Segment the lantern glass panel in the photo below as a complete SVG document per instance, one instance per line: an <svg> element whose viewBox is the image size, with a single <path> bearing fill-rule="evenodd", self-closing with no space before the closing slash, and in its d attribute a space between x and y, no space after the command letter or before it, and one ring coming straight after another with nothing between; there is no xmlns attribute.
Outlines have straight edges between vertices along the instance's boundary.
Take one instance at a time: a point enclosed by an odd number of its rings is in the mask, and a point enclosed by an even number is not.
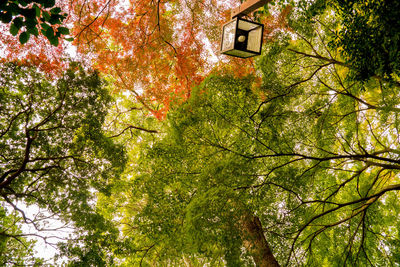
<svg viewBox="0 0 400 267"><path fill-rule="evenodd" d="M252 23L247 21L241 20L239 20L238 27L239 29L247 31L250 31L258 27L260 26L257 24Z"/></svg>
<svg viewBox="0 0 400 267"><path fill-rule="evenodd" d="M224 26L223 31L223 39L222 48L221 50L233 49L234 48L236 21L234 20Z"/></svg>
<svg viewBox="0 0 400 267"><path fill-rule="evenodd" d="M261 50L261 45L262 31L262 27L259 27L249 32L248 37L247 50L253 51L259 53Z"/></svg>

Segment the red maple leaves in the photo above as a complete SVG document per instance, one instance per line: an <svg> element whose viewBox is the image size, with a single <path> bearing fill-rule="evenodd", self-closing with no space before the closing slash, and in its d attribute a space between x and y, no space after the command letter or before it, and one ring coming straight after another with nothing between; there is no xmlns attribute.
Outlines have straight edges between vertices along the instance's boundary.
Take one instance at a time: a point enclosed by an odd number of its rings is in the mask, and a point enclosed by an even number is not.
<svg viewBox="0 0 400 267"><path fill-rule="evenodd" d="M170 1L138 0L123 1L105 0L88 1L82 0L69 1L57 3L69 14L66 23L75 39L73 43L61 42L58 47L53 47L42 38L35 38L22 46L11 35L1 34L0 40L5 46L4 50L5 60L18 60L22 64L31 64L37 66L47 73L55 75L68 66L68 50L71 45L76 47L79 58L113 80L116 90L130 90L142 104L158 118L163 119L171 104L180 103L189 97L191 88L200 83L211 70L222 72L230 71L238 75L245 75L254 71L252 60L229 59L223 56L224 64L215 64L219 57L220 26L229 19L230 9L239 4L232 0L217 2L213 0L174 0ZM282 27L282 16L271 21L271 17L265 20L267 31L272 32L273 28Z"/></svg>

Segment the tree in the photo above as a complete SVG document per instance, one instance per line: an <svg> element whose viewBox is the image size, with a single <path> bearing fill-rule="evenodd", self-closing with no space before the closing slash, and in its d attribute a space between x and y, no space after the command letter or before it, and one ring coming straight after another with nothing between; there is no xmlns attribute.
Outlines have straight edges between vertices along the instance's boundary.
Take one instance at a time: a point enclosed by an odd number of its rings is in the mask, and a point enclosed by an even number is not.
<svg viewBox="0 0 400 267"><path fill-rule="evenodd" d="M61 77L56 80L47 80L44 75L34 69L9 63L1 65L0 84L0 162L1 166L0 179L0 192L2 207L2 219L5 224L1 226L0 237L10 239L27 247L25 238L36 236L51 245L68 238L52 234L52 232L68 228L78 231L80 235L73 238L83 238L97 229L112 233L113 227L107 227L107 221L97 213L94 203L97 192L107 193L124 168L125 155L122 147L112 142L104 133L102 127L111 99L105 85L96 72L89 72L76 65L70 69ZM35 229L34 233L21 232L18 228L23 224L28 225ZM53 219L64 223L55 230L47 224ZM35 208L39 210L34 215L28 215L24 206ZM16 254L10 256L9 260L23 260Z"/></svg>
<svg viewBox="0 0 400 267"><path fill-rule="evenodd" d="M53 46L58 46L61 35L69 35L69 29L58 25L63 23L68 14L64 13L60 13L63 11L58 7L54 7L55 3L55 0L51 0L33 1L29 0L11 1L7 0L0 3L0 19L2 23L10 24L10 33L14 36L19 35L19 41L22 45L29 41L30 35L38 36L40 31L49 41Z"/></svg>
<svg viewBox="0 0 400 267"><path fill-rule="evenodd" d="M399 255L398 216L399 177L398 124L398 84L373 76L368 81L355 79L351 72L358 71L351 62L343 60L341 52L328 45L334 39L329 30L340 24L341 20L328 10L311 18L295 7L291 19L292 33L278 35L274 41L266 44L264 53L257 62L257 68L262 74L263 84L258 87L256 77L211 76L192 92L188 102L170 111L158 138L142 138L138 170L131 189L127 189L117 211L124 215L119 222L127 241L127 245L135 254L117 255L128 264L148 264L157 263L175 265L186 263L202 265L206 262L212 265L251 265L268 266L259 255L266 254L286 266L393 265L398 264Z"/></svg>
<svg viewBox="0 0 400 267"><path fill-rule="evenodd" d="M59 109L29 109L11 116L3 130L8 140L2 144L19 150L19 168L2 164L9 168L1 182L16 185L8 194L15 198L24 196L19 190L28 186L21 181L30 181L33 167L39 176L47 170L56 171L61 169L71 175L66 188L82 187L70 194L82 197L71 204L60 196L45 198L44 205L65 208L68 204L74 209L61 216L75 222L80 237L61 246L61 253L70 259L71 265L187 265L238 266L242 265L331 266L399 265L398 200L400 186L398 174L400 157L398 132L399 90L396 68L381 68L380 62L363 74L365 62L356 60L361 51L377 52L377 58L385 58L386 51L398 51L398 42L387 41L382 54L379 46L354 46L355 38L345 35L356 27L367 40L369 26L347 24L348 13L335 13L323 0L309 5L306 0L293 7L286 33L271 31L275 37L265 45L263 55L255 61L256 71L249 75L227 75L232 66L217 70L197 87L201 55L195 48L199 40L194 38L201 2L140 2L121 10L121 14L135 14L123 19L114 12L118 6L111 1L97 3L77 2L81 13L88 17L88 21L76 19L79 38L77 42L84 40L94 54L93 59L119 88L148 84L157 87L152 97L139 91L116 104L112 113L117 115L107 123L116 130L110 137L126 145L130 159L127 169L118 180L108 180L107 166L94 171L91 164L106 163L113 167L113 155L119 155L110 140L102 135L103 111L89 113L90 128L86 119L66 136L57 132L68 116L57 116L49 128L42 128L41 122ZM368 23L381 25L379 12L370 12L359 2L347 6L358 16L368 16ZM74 152L64 159L55 158L41 166L44 156L32 155L39 165L24 161L24 155L32 152L52 156L54 152ZM158 111L151 105L161 102L170 109L165 121L157 123L147 115ZM171 25L183 16L183 27L188 35L176 36ZM29 90L14 97L16 105L34 99ZM54 130L61 140L50 141L37 130ZM91 186L99 189L96 205L89 203ZM46 182L29 185L61 187L52 176ZM22 79L22 85L4 90L12 96L22 87L27 81ZM183 93L185 102L178 97L164 98L171 91ZM79 121L85 112L72 113L72 122ZM91 179L76 181L75 177L83 173ZM396 58L388 57L388 66L396 66ZM121 172L121 159L115 163L117 174ZM143 58L143 62L132 61L132 55ZM144 71L142 62L153 63ZM73 96L71 101L61 102L81 104ZM85 99L83 107L94 108ZM12 235L18 235L18 227L13 227ZM6 72L11 81L20 80ZM67 74L65 83L74 84ZM185 89L175 90L183 81ZM38 110L38 115L30 117L32 110ZM34 197L39 200L45 196L35 193ZM25 169L25 176L18 173L18 169ZM12 155L4 154L5 159L14 159ZM45 94L41 102L52 98ZM39 146L31 150L34 141ZM14 108L4 104L5 110ZM107 154L106 160L97 159ZM185 10L176 14L179 7Z"/></svg>
<svg viewBox="0 0 400 267"><path fill-rule="evenodd" d="M200 1L187 2L181 1L169 2L157 1L135 1L124 4L114 1L66 1L60 4L61 9L69 14L67 22L73 25L72 32L76 39L75 44L82 56L86 57L94 67L107 74L111 74L121 90L131 90L144 105L148 109L152 110L157 114L153 100L156 99L167 107L170 100L169 94L174 93L179 97L187 95L192 85L200 81L207 68L205 59L202 54L208 53L201 42L206 30L208 35L212 34L213 40L217 39L216 25L210 24L211 20L207 19L202 16L205 12L221 21L221 10L225 10L230 7L218 5L213 2L204 3ZM65 67L61 60L53 59L63 55L65 47L49 48L43 51L33 43L29 43L22 50L6 36L2 36L3 43L7 44L6 51L7 58L26 59L35 65L44 60L54 62L53 67ZM148 96L141 93L141 91L151 92ZM31 54L32 49L40 51Z"/></svg>
<svg viewBox="0 0 400 267"><path fill-rule="evenodd" d="M230 19L229 15L231 7L238 4L234 1L229 1L222 4L212 0L208 1L195 0L191 1L126 1L124 5L119 1L87 1L79 0L60 3L60 8L69 14L64 23L71 25L71 33L75 39L73 43L78 52L78 56L103 74L111 77L118 90L131 91L143 107L149 110L160 119L164 117L171 104L188 99L192 87L199 84L215 65L215 58L231 62L230 66L240 73L254 72L250 58L248 64L242 64L242 60L234 60L218 55L221 25ZM64 69L68 66L63 59L67 48L61 41L58 47L48 47L38 38L26 44L22 48L8 36L0 36L6 46L5 53L8 60L21 60L25 63L41 67L50 73L59 74L59 69ZM270 21L269 26L277 28L284 26L271 16L265 21Z"/></svg>
<svg viewBox="0 0 400 267"><path fill-rule="evenodd" d="M2 205L0 208L0 223L1 227L0 240L0 262L2 266L20 265L29 264L34 265L38 265L43 263L43 261L37 257L33 257L34 241L32 240L27 240L27 239L19 227L17 226L16 221L21 220L21 218L16 214L7 214L7 212Z"/></svg>
<svg viewBox="0 0 400 267"><path fill-rule="evenodd" d="M337 27L332 29L332 39L329 45L340 50L343 57L355 70L353 75L357 79L365 81L372 77L378 77L385 80L399 82L399 76L400 72L399 67L399 43L400 37L398 17L400 16L400 5L398 1L335 1L323 1L315 1L309 8L308 13L310 17L327 9L333 9L341 22Z"/></svg>

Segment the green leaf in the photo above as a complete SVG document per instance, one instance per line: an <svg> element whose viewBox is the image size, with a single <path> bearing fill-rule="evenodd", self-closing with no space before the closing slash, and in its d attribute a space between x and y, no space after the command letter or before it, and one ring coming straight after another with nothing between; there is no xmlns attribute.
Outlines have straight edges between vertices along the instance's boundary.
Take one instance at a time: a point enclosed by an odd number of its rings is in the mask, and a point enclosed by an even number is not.
<svg viewBox="0 0 400 267"><path fill-rule="evenodd" d="M33 7L35 10L36 17L40 18L41 10L35 3Z"/></svg>
<svg viewBox="0 0 400 267"><path fill-rule="evenodd" d="M29 33L25 32L22 32L19 36L19 40L21 44L25 44L29 39L30 36Z"/></svg>
<svg viewBox="0 0 400 267"><path fill-rule="evenodd" d="M61 12L61 8L57 7L53 8L50 10L51 14L59 14Z"/></svg>
<svg viewBox="0 0 400 267"><path fill-rule="evenodd" d="M53 46L58 46L59 44L59 38L58 38L54 36L52 38L48 38L50 42Z"/></svg>
<svg viewBox="0 0 400 267"><path fill-rule="evenodd" d="M55 0L43 0L45 1L41 1L43 2L43 6L46 8L49 8L54 6L55 4Z"/></svg>
<svg viewBox="0 0 400 267"><path fill-rule="evenodd" d="M10 3L8 7L9 13L10 11L12 15L16 15L20 14L20 9L18 5L14 3Z"/></svg>
<svg viewBox="0 0 400 267"><path fill-rule="evenodd" d="M19 30L19 28L15 26L15 24L13 23L10 28L10 33L14 36L16 36L18 34Z"/></svg>
<svg viewBox="0 0 400 267"><path fill-rule="evenodd" d="M36 20L36 9L34 8L29 8L31 9L26 9L24 13L24 14L26 18L26 19L35 20Z"/></svg>
<svg viewBox="0 0 400 267"><path fill-rule="evenodd" d="M48 12L44 11L42 12L42 16L45 21L49 21L51 18L51 16Z"/></svg>
<svg viewBox="0 0 400 267"><path fill-rule="evenodd" d="M49 27L45 32L45 35L49 40L54 37L54 32L53 28Z"/></svg>
<svg viewBox="0 0 400 267"><path fill-rule="evenodd" d="M56 14L52 14L49 20L48 20L50 24L54 25L57 24L61 24L61 19L60 21L61 16Z"/></svg>
<svg viewBox="0 0 400 267"><path fill-rule="evenodd" d="M71 42L75 39L72 37L68 37L70 38L65 38L66 41Z"/></svg>
<svg viewBox="0 0 400 267"><path fill-rule="evenodd" d="M64 27L60 27L58 28L58 32L59 32L64 35L68 35L70 32L68 28Z"/></svg>
<svg viewBox="0 0 400 267"><path fill-rule="evenodd" d="M36 28L31 28L27 30L27 32L35 36L38 36L39 33L37 28L35 27Z"/></svg>
<svg viewBox="0 0 400 267"><path fill-rule="evenodd" d="M33 19L28 18L25 20L25 24L26 28L36 28L37 24L37 20L35 18Z"/></svg>
<svg viewBox="0 0 400 267"><path fill-rule="evenodd" d="M13 24L19 29L24 25L23 20L21 17L18 17L13 20Z"/></svg>
<svg viewBox="0 0 400 267"><path fill-rule="evenodd" d="M23 6L24 7L28 5L28 3L24 0L19 0L19 2L18 0L19 4Z"/></svg>
<svg viewBox="0 0 400 267"><path fill-rule="evenodd" d="M42 29L46 31L47 30L51 27L46 23L41 23L41 25Z"/></svg>

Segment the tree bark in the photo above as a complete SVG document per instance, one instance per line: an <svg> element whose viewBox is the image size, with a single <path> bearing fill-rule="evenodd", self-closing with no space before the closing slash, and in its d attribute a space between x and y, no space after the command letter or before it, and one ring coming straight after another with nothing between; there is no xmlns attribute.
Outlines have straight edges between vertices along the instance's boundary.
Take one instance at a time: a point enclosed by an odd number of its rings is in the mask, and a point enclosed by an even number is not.
<svg viewBox="0 0 400 267"><path fill-rule="evenodd" d="M259 218L250 213L248 213L241 218L241 235L244 245L247 250L252 256L257 267L280 267L272 252L264 235L263 229Z"/></svg>

